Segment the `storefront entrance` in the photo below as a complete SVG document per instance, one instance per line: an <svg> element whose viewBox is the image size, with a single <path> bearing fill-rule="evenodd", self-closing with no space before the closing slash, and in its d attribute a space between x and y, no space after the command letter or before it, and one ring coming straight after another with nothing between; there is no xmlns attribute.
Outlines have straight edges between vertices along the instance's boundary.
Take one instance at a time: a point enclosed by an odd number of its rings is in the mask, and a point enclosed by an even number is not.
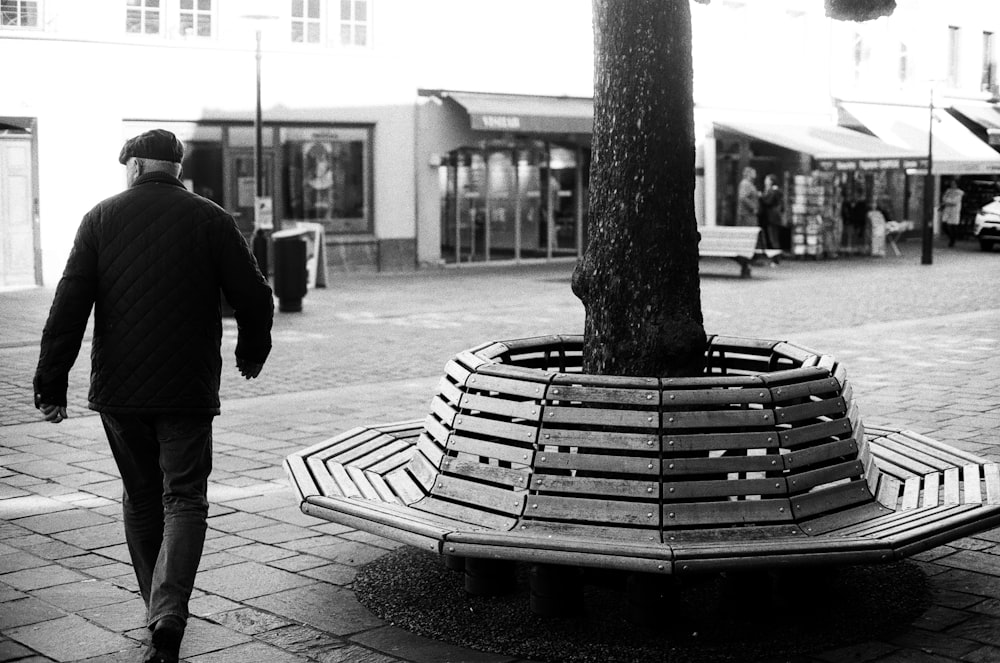
<svg viewBox="0 0 1000 663"><path fill-rule="evenodd" d="M244 148L230 149L230 159L227 165L227 190L226 207L231 212L244 236L249 239L254 231L254 201L256 194L256 186L254 152ZM274 164L273 152L268 150L263 153L264 165L263 173L264 177L263 196L273 196Z"/></svg>
<svg viewBox="0 0 1000 663"><path fill-rule="evenodd" d="M30 136L16 132L0 131L0 287L19 286L29 286L37 284L34 222L34 187L33 183L32 140Z"/></svg>
<svg viewBox="0 0 1000 663"><path fill-rule="evenodd" d="M439 171L441 198L441 249L443 260L453 264L493 261L549 260L563 257L575 258L582 254L586 212L585 170L588 160L585 148L542 141L525 141L488 143L480 147L461 148L450 153Z"/></svg>

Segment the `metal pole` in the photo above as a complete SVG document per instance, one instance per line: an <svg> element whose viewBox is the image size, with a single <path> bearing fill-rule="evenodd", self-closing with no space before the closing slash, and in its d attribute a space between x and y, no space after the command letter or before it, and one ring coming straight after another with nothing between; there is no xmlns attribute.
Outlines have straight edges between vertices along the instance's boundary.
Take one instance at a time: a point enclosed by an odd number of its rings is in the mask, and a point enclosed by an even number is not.
<svg viewBox="0 0 1000 663"><path fill-rule="evenodd" d="M262 114L261 91L261 42L262 38L261 29L256 29L256 92L255 133L255 150L254 154L255 164L256 195L260 197L264 195L264 172L262 154Z"/></svg>
<svg viewBox="0 0 1000 663"><path fill-rule="evenodd" d="M935 201L933 166L933 135L934 113L934 89L932 84L930 93L929 108L928 141L928 155L927 172L925 178L924 203L924 213L922 233L922 253L921 264L928 265L933 264L933 224Z"/></svg>

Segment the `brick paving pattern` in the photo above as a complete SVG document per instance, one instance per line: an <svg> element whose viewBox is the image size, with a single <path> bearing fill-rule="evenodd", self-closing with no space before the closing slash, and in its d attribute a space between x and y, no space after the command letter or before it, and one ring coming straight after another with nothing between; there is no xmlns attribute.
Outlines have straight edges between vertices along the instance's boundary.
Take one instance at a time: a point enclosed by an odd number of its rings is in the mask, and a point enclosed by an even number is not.
<svg viewBox="0 0 1000 663"><path fill-rule="evenodd" d="M422 638L381 622L357 602L350 587L358 567L397 547L395 543L300 514L280 466L285 454L359 424L422 417L445 361L456 352L486 340L582 331L583 309L569 290L571 265L456 270L402 275L332 275L329 288L308 293L302 313L277 315L274 352L259 381L241 381L232 363L235 324L228 320L224 342L223 415L217 419L208 541L192 604L193 617L181 654L191 663L223 661L508 662L510 657L481 653ZM823 262L789 261L773 269L757 268L751 281L737 279L735 265L703 262L702 294L708 332L786 339L830 353L846 363L866 422L911 428L994 460L1000 460L1000 291L992 280L1000 271L1000 255L979 253L970 243L955 250L937 249L934 266L919 266L919 246L910 243L901 257ZM98 418L86 408L88 344L71 376L70 419L59 426L41 423L31 401L30 384L51 289L0 293L0 661L135 661L143 645L142 606L128 560L121 523L118 478ZM921 553L918 563L932 581L933 605L910 627L885 639L803 657L805 663L860 661L1000 661L1000 529Z"/></svg>

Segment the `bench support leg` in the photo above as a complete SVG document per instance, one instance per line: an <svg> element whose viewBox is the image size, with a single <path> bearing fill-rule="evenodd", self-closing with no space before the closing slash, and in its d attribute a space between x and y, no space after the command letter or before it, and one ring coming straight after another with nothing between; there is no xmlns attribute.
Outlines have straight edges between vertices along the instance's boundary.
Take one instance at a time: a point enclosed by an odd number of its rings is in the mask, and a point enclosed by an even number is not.
<svg viewBox="0 0 1000 663"><path fill-rule="evenodd" d="M626 580L627 599L630 611L630 620L634 623L641 626L662 626L670 613L672 602L676 594L676 586L675 579L671 576L664 576L645 573L630 573Z"/></svg>
<svg viewBox="0 0 1000 663"><path fill-rule="evenodd" d="M574 567L546 564L533 564L530 569L529 576L530 598L530 608L534 614L547 617L565 616L580 613L582 605L582 580L580 570Z"/></svg>
<svg viewBox="0 0 1000 663"><path fill-rule="evenodd" d="M516 586L516 565L513 561L476 558L469 557L465 559L465 591L471 595L480 596L497 596L512 592Z"/></svg>
<svg viewBox="0 0 1000 663"><path fill-rule="evenodd" d="M443 561L445 568L454 571L465 571L465 562L466 558L461 556L448 554L443 554Z"/></svg>
<svg viewBox="0 0 1000 663"><path fill-rule="evenodd" d="M751 278L752 270L751 261L743 257L734 259L739 263L741 270L740 278L744 278L748 279Z"/></svg>

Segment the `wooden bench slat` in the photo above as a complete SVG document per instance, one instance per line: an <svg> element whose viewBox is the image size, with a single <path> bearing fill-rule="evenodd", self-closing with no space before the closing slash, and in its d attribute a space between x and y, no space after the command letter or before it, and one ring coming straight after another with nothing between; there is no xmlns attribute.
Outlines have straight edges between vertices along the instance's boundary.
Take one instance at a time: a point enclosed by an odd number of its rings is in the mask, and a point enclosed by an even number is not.
<svg viewBox="0 0 1000 663"><path fill-rule="evenodd" d="M517 523L516 519L506 514L501 514L476 508L463 504L440 499L433 496L429 496L410 505L409 508L432 515L446 517L464 523L458 530L477 529L482 528L503 531L508 531Z"/></svg>
<svg viewBox="0 0 1000 663"><path fill-rule="evenodd" d="M932 507L940 504L940 489L941 475L936 472L924 476L923 481L922 502L921 506L926 507Z"/></svg>
<svg viewBox="0 0 1000 663"><path fill-rule="evenodd" d="M920 499L922 478L918 476L907 477L904 484L902 501L900 506L901 510L910 510L918 508Z"/></svg>
<svg viewBox="0 0 1000 663"><path fill-rule="evenodd" d="M688 429L709 430L721 428L746 427L773 427L775 414L771 409L734 409L728 410L693 411L667 411L663 413L663 427L667 433L673 429Z"/></svg>
<svg viewBox="0 0 1000 663"><path fill-rule="evenodd" d="M383 479L387 485L403 504L409 504L423 497L427 494L421 486L405 467L401 467L391 471L383 475Z"/></svg>
<svg viewBox="0 0 1000 663"><path fill-rule="evenodd" d="M975 455L920 434L913 431L905 430L898 433L902 436L922 445L928 449L933 449L937 450L942 458L956 465L961 465L966 463L981 464L985 463L986 459Z"/></svg>
<svg viewBox="0 0 1000 663"><path fill-rule="evenodd" d="M631 501L575 497L571 498L554 495L535 494L530 496L526 503L526 514L533 519L540 519L638 526L657 526L659 522L659 505L652 502Z"/></svg>
<svg viewBox="0 0 1000 663"><path fill-rule="evenodd" d="M337 490L331 490L329 494L338 494L347 497L362 497L362 493L353 481L344 466L338 463L332 462L324 463L330 476L336 484Z"/></svg>
<svg viewBox="0 0 1000 663"><path fill-rule="evenodd" d="M789 452L782 455L785 467L792 470L802 469L838 458L854 456L857 452L857 442L854 436L845 439L821 444Z"/></svg>
<svg viewBox="0 0 1000 663"><path fill-rule="evenodd" d="M694 451L707 451L721 449L731 450L752 449L776 449L780 446L779 436L772 431L750 431L752 432L718 433L675 433L671 432L664 436L664 451L671 453L684 453Z"/></svg>
<svg viewBox="0 0 1000 663"><path fill-rule="evenodd" d="M519 467L526 467L531 464L535 452L533 445L517 446L510 444L497 443L455 434L449 440L447 447L449 453L458 453L507 462Z"/></svg>
<svg viewBox="0 0 1000 663"><path fill-rule="evenodd" d="M572 429L544 428L540 437L539 444L546 446L567 447L577 447L591 449L612 449L626 451L647 452L657 447L658 443L656 435L649 432L637 433L614 431L588 431Z"/></svg>
<svg viewBox="0 0 1000 663"><path fill-rule="evenodd" d="M463 397L461 403L462 415L477 413L481 416L489 414L502 416L515 420L538 421L542 408L540 404L532 401L514 400L466 393Z"/></svg>
<svg viewBox="0 0 1000 663"><path fill-rule="evenodd" d="M296 454L285 459L284 464L287 473L296 492L300 502L306 499L308 496L317 494L321 491L311 472L308 468L306 462L300 455Z"/></svg>
<svg viewBox="0 0 1000 663"><path fill-rule="evenodd" d="M975 504L982 503L983 499L981 490L980 467L978 464L965 464L962 469L962 480L964 496L964 503L969 504Z"/></svg>
<svg viewBox="0 0 1000 663"><path fill-rule="evenodd" d="M326 462L321 457L309 457L306 462L309 471L319 489L319 494L326 494L352 496L344 492L339 482L335 480Z"/></svg>
<svg viewBox="0 0 1000 663"><path fill-rule="evenodd" d="M845 479L854 479L864 476L864 467L861 461L855 459L822 468L791 474L786 477L789 491L796 493L807 491L822 485Z"/></svg>
<svg viewBox="0 0 1000 663"><path fill-rule="evenodd" d="M838 417L846 415L846 404L843 398L837 397L796 405L775 407L775 415L779 424L787 424L824 417Z"/></svg>
<svg viewBox="0 0 1000 663"><path fill-rule="evenodd" d="M900 480L884 472L879 482L876 498L879 502L891 509L897 509L902 484Z"/></svg>
<svg viewBox="0 0 1000 663"><path fill-rule="evenodd" d="M545 426L581 425L606 427L647 428L657 429L660 414L654 410L644 411L611 409L592 407L574 407L559 405L546 405L542 416Z"/></svg>
<svg viewBox="0 0 1000 663"><path fill-rule="evenodd" d="M683 390L679 389L663 390L662 395L662 406L666 409L678 408L683 410L691 406L709 405L715 406L745 405L750 403L769 404L773 400L770 390L763 388L738 388L736 389L693 389Z"/></svg>
<svg viewBox="0 0 1000 663"><path fill-rule="evenodd" d="M545 450L538 452L535 457L535 464L536 472L543 473L561 470L572 470L596 472L608 472L609 463L613 463L616 472L624 474L651 475L658 475L660 471L660 460L658 456L640 457L612 456L590 453L576 453Z"/></svg>
<svg viewBox="0 0 1000 663"><path fill-rule="evenodd" d="M793 497L791 503L794 509L795 516L805 518L869 501L873 498L865 481L852 481L815 490L811 492Z"/></svg>
<svg viewBox="0 0 1000 663"><path fill-rule="evenodd" d="M471 390L478 392L498 393L514 398L520 398L528 400L535 400L543 398L545 393L547 379L539 381L528 381L523 378L516 379L506 374L496 375L485 368L471 376L466 382L464 390L467 392Z"/></svg>
<svg viewBox="0 0 1000 663"><path fill-rule="evenodd" d="M804 382L798 382L773 386L769 389L774 399L778 403L810 396L834 395L840 392L842 386L833 377L829 376Z"/></svg>
<svg viewBox="0 0 1000 663"><path fill-rule="evenodd" d="M910 459L914 462L914 470L918 473L924 473L932 471L939 471L956 466L956 463L946 460L935 454L930 454L918 447L914 446L911 440L897 434L890 434L879 438L876 448L889 450L895 454ZM896 464L906 466L906 462L900 462Z"/></svg>
<svg viewBox="0 0 1000 663"><path fill-rule="evenodd" d="M792 508L788 499L773 498L773 499L664 504L662 509L664 529L690 527L706 523L738 525L751 522L756 523L792 522Z"/></svg>
<svg viewBox="0 0 1000 663"><path fill-rule="evenodd" d="M925 474L945 469L949 466L940 463L928 464L917 458L899 453L889 440L882 438L877 445L873 445L872 452L883 471L888 471L904 479L910 476Z"/></svg>
<svg viewBox="0 0 1000 663"><path fill-rule="evenodd" d="M383 501L379 492L371 483L365 472L357 466L348 465L343 467L346 471L347 475L358 490L362 498L375 501Z"/></svg>
<svg viewBox="0 0 1000 663"><path fill-rule="evenodd" d="M466 414L460 414L456 419L452 429L457 433L479 434L488 437L512 440L522 443L529 442L535 442L538 431L538 426L509 422Z"/></svg>
<svg viewBox="0 0 1000 663"><path fill-rule="evenodd" d="M785 478L779 478L728 479L664 482L663 487L663 496L665 500L684 500L698 498L712 498L786 495L788 490Z"/></svg>
<svg viewBox="0 0 1000 663"><path fill-rule="evenodd" d="M984 477L986 485L987 504L994 505L1000 504L1000 466L996 463L989 463L983 466L984 473Z"/></svg>
<svg viewBox="0 0 1000 663"><path fill-rule="evenodd" d="M607 403L641 406L655 406L659 404L660 396L657 383L650 384L643 383L645 388L628 389L590 386L583 386L572 384L552 384L546 394L546 398L550 401L566 402Z"/></svg>
<svg viewBox="0 0 1000 663"><path fill-rule="evenodd" d="M567 494L587 496L602 495L618 499L631 498L642 499L659 498L660 494L659 482L655 479L637 480L618 478L535 474L531 477L530 490L546 494Z"/></svg>
<svg viewBox="0 0 1000 663"><path fill-rule="evenodd" d="M519 490L502 488L471 480L455 475L447 475L439 474L430 493L432 497L460 504L472 504L493 511L510 515L519 514L523 511L526 487Z"/></svg>
<svg viewBox="0 0 1000 663"><path fill-rule="evenodd" d="M676 477L684 477L688 475L723 474L735 473L781 471L782 467L781 456L774 454L765 456L756 455L752 456L740 456L732 455L703 458L679 458L669 457L664 459L662 472L665 482L674 481Z"/></svg>
<svg viewBox="0 0 1000 663"><path fill-rule="evenodd" d="M437 386L437 394L451 406L457 408L459 404L464 391L457 386L449 379L442 377Z"/></svg>
<svg viewBox="0 0 1000 663"><path fill-rule="evenodd" d="M416 481L422 488L425 493L429 492L433 486L438 470L438 465L432 462L422 453L415 453L406 467L407 471L413 476Z"/></svg>
<svg viewBox="0 0 1000 663"><path fill-rule="evenodd" d="M372 440L377 439L384 434L379 431L371 428L358 428L353 430L351 435L342 435L328 441L321 450L318 450L310 455L324 460L336 457L346 453L355 448L365 444Z"/></svg>
<svg viewBox="0 0 1000 663"><path fill-rule="evenodd" d="M960 473L958 467L954 467L944 470L944 488L943 505L956 505L961 503L960 492Z"/></svg>
<svg viewBox="0 0 1000 663"><path fill-rule="evenodd" d="M781 438L782 446L790 449L827 439L835 438L852 433L852 422L847 416L829 421L796 427L779 433Z"/></svg>
<svg viewBox="0 0 1000 663"><path fill-rule="evenodd" d="M441 471L447 474L466 478L479 482L487 482L505 485L513 489L523 489L527 487L531 472L526 466L512 467L503 467L466 458L458 457L447 457L442 462Z"/></svg>

